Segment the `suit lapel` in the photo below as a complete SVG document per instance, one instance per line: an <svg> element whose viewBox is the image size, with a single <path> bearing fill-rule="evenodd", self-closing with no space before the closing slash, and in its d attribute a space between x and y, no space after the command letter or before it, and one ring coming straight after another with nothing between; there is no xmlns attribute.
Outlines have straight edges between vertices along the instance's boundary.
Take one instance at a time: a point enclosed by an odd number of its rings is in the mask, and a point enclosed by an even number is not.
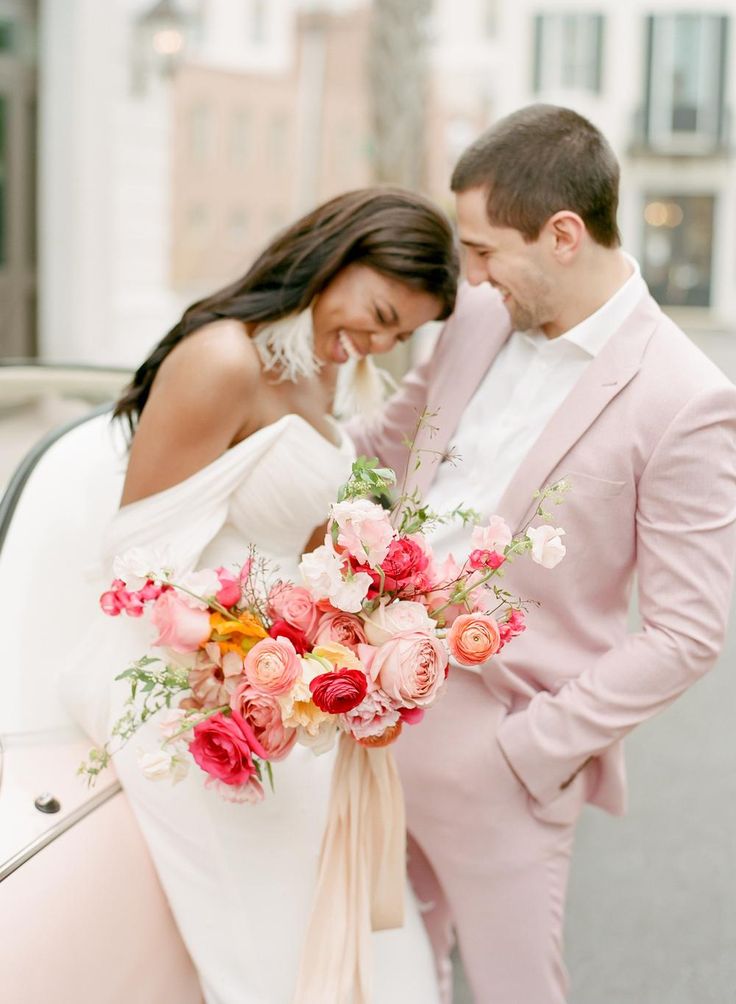
<svg viewBox="0 0 736 1004"><path fill-rule="evenodd" d="M658 306L647 295L622 327L613 334L598 356L594 358L568 396L555 413L520 465L500 501L498 510L511 526L519 530L531 519L535 508L534 493L547 485L550 475L601 413L632 379L640 368L643 355L660 314Z"/></svg>

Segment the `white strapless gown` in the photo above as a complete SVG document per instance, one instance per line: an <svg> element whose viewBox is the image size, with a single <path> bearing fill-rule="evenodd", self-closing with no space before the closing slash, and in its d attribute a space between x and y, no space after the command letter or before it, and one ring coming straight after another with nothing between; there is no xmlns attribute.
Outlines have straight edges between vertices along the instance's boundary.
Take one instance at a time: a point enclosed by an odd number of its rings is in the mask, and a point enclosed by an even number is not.
<svg viewBox="0 0 736 1004"><path fill-rule="evenodd" d="M204 775L196 768L177 786L145 780L137 765L137 752L157 746L158 730L151 722L114 758L117 771L144 834L185 943L198 970L207 1004L291 1004L303 936L312 900L335 753L318 756L298 745L286 760L274 765L276 790L259 805L229 804L204 786ZM338 448L298 416L290 415L253 435L181 485L124 508L114 522L107 549L151 542L154 532L179 546L189 565L211 567L243 560L248 542L277 564L283 578L295 578L296 560L314 527L323 521L339 485L346 480L352 460L352 446L344 437ZM405 927L373 935L373 1004L440 1004L431 953L415 901L407 888ZM109 621L104 625L112 662L103 666L107 681L114 676L124 652L140 655L142 640L133 641L137 622L127 622L133 634L116 650L115 639L124 624ZM111 701L114 715L123 695L116 694Z"/></svg>

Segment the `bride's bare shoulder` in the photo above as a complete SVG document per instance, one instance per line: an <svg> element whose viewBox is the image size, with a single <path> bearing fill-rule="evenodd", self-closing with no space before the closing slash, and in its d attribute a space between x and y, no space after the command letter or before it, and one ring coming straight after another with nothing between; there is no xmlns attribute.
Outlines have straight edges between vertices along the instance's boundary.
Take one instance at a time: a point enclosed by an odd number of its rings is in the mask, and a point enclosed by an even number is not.
<svg viewBox="0 0 736 1004"><path fill-rule="evenodd" d="M162 363L159 376L163 377L169 375L190 377L196 374L198 380L214 380L226 388L248 387L261 376L261 368L258 354L245 324L234 319L225 318L205 325L181 340L171 351Z"/></svg>

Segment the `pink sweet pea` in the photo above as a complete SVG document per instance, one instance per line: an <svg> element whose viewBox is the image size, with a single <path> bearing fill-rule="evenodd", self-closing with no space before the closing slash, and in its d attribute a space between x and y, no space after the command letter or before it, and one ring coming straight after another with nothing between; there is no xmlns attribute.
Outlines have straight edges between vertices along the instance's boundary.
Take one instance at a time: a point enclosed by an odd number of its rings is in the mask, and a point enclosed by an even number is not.
<svg viewBox="0 0 736 1004"><path fill-rule="evenodd" d="M513 538L512 532L506 523L500 516L495 515L490 518L487 526L475 526L470 537L475 548L483 550L496 551L502 554L511 543Z"/></svg>
<svg viewBox="0 0 736 1004"><path fill-rule="evenodd" d="M216 596L217 601L224 607L229 608L236 605L239 601L241 597L241 585L239 579L231 572L224 567L216 568L216 573L220 582L221 587Z"/></svg>
<svg viewBox="0 0 736 1004"><path fill-rule="evenodd" d="M151 620L159 632L157 639L152 643L156 646L167 647L178 653L196 652L210 637L211 629L208 611L194 608L182 600L175 590L165 590L158 598L152 607Z"/></svg>

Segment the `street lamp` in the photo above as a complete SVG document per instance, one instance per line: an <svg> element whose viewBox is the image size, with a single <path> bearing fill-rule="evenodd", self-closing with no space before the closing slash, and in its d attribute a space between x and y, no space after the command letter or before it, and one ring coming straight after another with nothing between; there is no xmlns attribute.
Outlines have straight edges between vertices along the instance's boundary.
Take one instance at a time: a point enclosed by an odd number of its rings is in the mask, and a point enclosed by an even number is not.
<svg viewBox="0 0 736 1004"><path fill-rule="evenodd" d="M148 80L151 74L164 78L172 77L181 63L190 37L191 19L174 0L158 0L149 10L136 19L133 29L133 92L139 95L145 93Z"/></svg>

